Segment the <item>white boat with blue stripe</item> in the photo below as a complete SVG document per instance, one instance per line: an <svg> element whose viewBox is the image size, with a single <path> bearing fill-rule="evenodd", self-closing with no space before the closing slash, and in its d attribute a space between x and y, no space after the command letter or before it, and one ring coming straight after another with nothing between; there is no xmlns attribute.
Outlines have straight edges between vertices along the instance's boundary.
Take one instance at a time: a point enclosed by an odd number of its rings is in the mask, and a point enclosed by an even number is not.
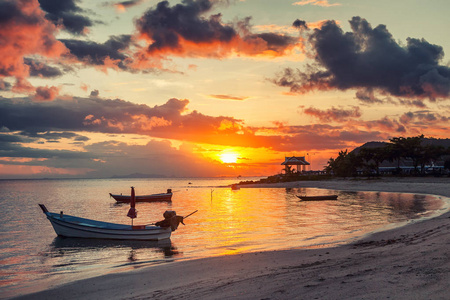
<svg viewBox="0 0 450 300"><path fill-rule="evenodd" d="M166 227L162 227L153 225L137 225L137 226L105 222L68 215L66 214L49 212L43 203L39 205L49 220L58 236L67 237L103 239L128 240L151 240L155 241L169 239L171 235L172 229L170 226Z"/></svg>

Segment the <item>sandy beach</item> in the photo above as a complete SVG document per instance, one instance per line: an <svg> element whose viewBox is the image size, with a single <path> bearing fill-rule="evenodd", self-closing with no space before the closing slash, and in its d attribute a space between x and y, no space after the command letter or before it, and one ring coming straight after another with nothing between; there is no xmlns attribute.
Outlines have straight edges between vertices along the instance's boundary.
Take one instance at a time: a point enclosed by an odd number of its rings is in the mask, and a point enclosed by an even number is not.
<svg viewBox="0 0 450 300"><path fill-rule="evenodd" d="M75 282L33 294L23 296L19 299L285 299L448 299L450 291L450 212L437 217L421 221L414 221L402 227L375 233L350 244L332 248L307 249L251 253L169 263L116 274L111 274ZM260 187L312 187L352 191L377 191L431 194L450 197L450 178L383 178L385 179L360 180L305 181L265 185L246 185L245 188Z"/></svg>

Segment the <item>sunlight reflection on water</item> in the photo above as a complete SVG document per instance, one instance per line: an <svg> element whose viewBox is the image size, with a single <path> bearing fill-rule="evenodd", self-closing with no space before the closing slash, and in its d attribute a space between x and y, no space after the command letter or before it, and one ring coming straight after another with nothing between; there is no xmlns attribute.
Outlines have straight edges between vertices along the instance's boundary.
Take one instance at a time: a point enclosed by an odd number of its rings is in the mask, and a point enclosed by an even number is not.
<svg viewBox="0 0 450 300"><path fill-rule="evenodd" d="M107 180L60 180L0 181L1 191L0 202L5 209L0 212L1 227L0 244L0 288L8 297L83 278L176 260L249 252L339 244L360 236L392 223L408 221L439 209L442 205L442 198L423 195L371 192L353 192L312 189L257 188L234 190L216 187L233 183L238 180L136 179L111 179ZM44 203L49 210L100 220L129 224L131 220L126 217L129 206L125 204L118 204L109 196L108 192L128 194L131 185L135 186L137 194L160 193L171 187L174 191L173 202L137 203L138 217L134 224L146 224L161 220L164 210L174 210L180 215L186 215L194 211L199 211L185 220L186 226L181 225L169 240L160 242L124 241L109 241L61 238L56 236L50 224L38 207L37 203ZM330 194L339 194L338 201L299 202L297 195L309 195Z"/></svg>

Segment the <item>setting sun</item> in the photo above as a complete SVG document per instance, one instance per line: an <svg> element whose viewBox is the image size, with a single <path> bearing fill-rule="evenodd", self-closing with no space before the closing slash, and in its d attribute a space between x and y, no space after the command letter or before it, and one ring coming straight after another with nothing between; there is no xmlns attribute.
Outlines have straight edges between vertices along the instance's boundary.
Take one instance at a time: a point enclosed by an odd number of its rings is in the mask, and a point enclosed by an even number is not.
<svg viewBox="0 0 450 300"><path fill-rule="evenodd" d="M222 153L220 156L221 161L224 163L236 163L238 156L236 153Z"/></svg>

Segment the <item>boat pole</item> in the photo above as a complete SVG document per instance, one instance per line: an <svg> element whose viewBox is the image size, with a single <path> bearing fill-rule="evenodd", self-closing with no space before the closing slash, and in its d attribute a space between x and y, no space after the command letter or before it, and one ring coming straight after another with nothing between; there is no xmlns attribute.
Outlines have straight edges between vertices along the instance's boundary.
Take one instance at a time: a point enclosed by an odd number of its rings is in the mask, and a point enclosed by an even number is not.
<svg viewBox="0 0 450 300"><path fill-rule="evenodd" d="M191 213L184 217L182 218L185 219L190 216L197 212L199 210L195 210L195 211Z"/></svg>

